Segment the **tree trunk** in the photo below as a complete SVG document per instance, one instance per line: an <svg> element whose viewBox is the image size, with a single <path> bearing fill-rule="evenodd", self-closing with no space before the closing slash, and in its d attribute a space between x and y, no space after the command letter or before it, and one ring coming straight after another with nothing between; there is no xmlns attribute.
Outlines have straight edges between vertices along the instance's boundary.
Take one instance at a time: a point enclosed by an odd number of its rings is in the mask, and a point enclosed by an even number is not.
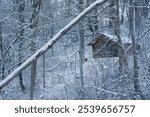
<svg viewBox="0 0 150 117"><path fill-rule="evenodd" d="M95 7L92 13L92 16L88 18L88 25L89 29L92 33L92 36L95 37L97 36L99 30L97 29L99 29L98 26L98 11L97 7ZM87 2L86 0L84 4L88 2L92 2L88 0ZM94 1L96 0L91 0Z"/></svg>
<svg viewBox="0 0 150 117"><path fill-rule="evenodd" d="M79 49L80 63L80 73L81 85L84 86L84 82L83 73L83 69L84 55L84 48L85 50L84 45L84 32L79 25L79 30L78 28L79 32L79 35L78 33L79 37ZM79 22L79 24L80 24L80 23Z"/></svg>
<svg viewBox="0 0 150 117"><path fill-rule="evenodd" d="M5 66L4 61L2 57L3 55L3 43L2 30L2 22L0 22L0 57L1 55L0 62L1 62L0 71L1 74L0 75L2 79L1 79L2 81L5 77L5 68L4 64Z"/></svg>
<svg viewBox="0 0 150 117"><path fill-rule="evenodd" d="M110 29L114 29L115 25L116 15L116 6L115 8L116 5L114 0L110 0L109 11L109 27Z"/></svg>
<svg viewBox="0 0 150 117"><path fill-rule="evenodd" d="M134 65L133 69L134 73L134 81L133 79L134 83L134 89L137 95L141 96L142 100L143 99L145 98L142 96L142 93L140 89L139 72L138 74L139 71L138 62L137 48L136 44L137 45L135 38L134 31L134 23L133 25L134 20L133 22L134 16L134 11L133 7L130 7L129 10L129 29L132 41L133 51L133 57ZM130 1L130 6L132 6L133 5L133 1L131 0Z"/></svg>
<svg viewBox="0 0 150 117"><path fill-rule="evenodd" d="M46 74L45 71L46 73L45 66L45 54L43 54L43 86L45 89L46 81Z"/></svg>
<svg viewBox="0 0 150 117"><path fill-rule="evenodd" d="M148 16L149 11L147 7L149 6L149 0L144 0L144 2L143 15L146 19Z"/></svg>
<svg viewBox="0 0 150 117"><path fill-rule="evenodd" d="M87 4L88 0L83 0L83 2L84 10L87 6Z"/></svg>
<svg viewBox="0 0 150 117"><path fill-rule="evenodd" d="M18 59L19 63L18 66L19 66L23 63L21 62L23 58L22 53L23 53L23 49L24 37L23 39L24 32L23 23L25 23L24 18L25 3L23 0L19 1L21 0L16 0L16 4L19 4L19 6L17 10L19 14L20 29L18 42L19 44L18 55ZM24 92L25 88L25 87L23 83L23 80L22 71L19 75L19 80L21 88Z"/></svg>
<svg viewBox="0 0 150 117"><path fill-rule="evenodd" d="M66 0L65 2L66 4L66 8L67 6L66 11L66 18L70 17L71 15L71 11L70 13L71 9L71 6L70 8L71 1L70 0Z"/></svg>
<svg viewBox="0 0 150 117"><path fill-rule="evenodd" d="M83 65L85 56L85 48L84 35L83 24L80 22L79 21L78 28L78 32L79 46L79 52L80 66L80 81L78 85L81 87L82 87L83 90L84 84L83 69ZM82 12L83 10L83 0L79 0L79 12ZM79 89L79 93L78 91L80 99L83 99L84 97L84 92L80 90Z"/></svg>
<svg viewBox="0 0 150 117"><path fill-rule="evenodd" d="M127 72L128 66L127 68L128 64L127 61L127 57L126 53L125 48L120 35L121 35L120 32L120 24L119 9L119 0L115 0L116 8L116 14L115 23L115 27L114 31L116 36L117 36L118 40L119 50L119 69L120 73L124 76L128 73Z"/></svg>
<svg viewBox="0 0 150 117"><path fill-rule="evenodd" d="M124 21L124 15L126 2L125 0L121 1L123 2L123 6L121 10L121 21L120 21L122 25Z"/></svg>
<svg viewBox="0 0 150 117"><path fill-rule="evenodd" d="M36 75L36 70L37 64L37 60L35 60L32 62L31 69L31 81L30 94L30 99L33 100L34 98L34 94L33 96L34 92L35 85Z"/></svg>
<svg viewBox="0 0 150 117"><path fill-rule="evenodd" d="M0 62L1 63L0 70L0 77L3 79L0 79L1 80L3 80L5 77L5 66L3 65L5 65L4 61L2 57L3 57L3 43L2 30L2 22L0 22L0 57L1 55ZM0 1L0 5L2 5L1 2L1 0Z"/></svg>
<svg viewBox="0 0 150 117"><path fill-rule="evenodd" d="M132 10L135 10L135 27L136 31L139 31L137 29L141 28L140 27L141 21L141 15L142 9L139 7L137 7L142 5L141 0L136 0L131 2L135 2L133 4L133 7L135 4L135 9ZM134 14L133 13L133 15L134 15Z"/></svg>
<svg viewBox="0 0 150 117"><path fill-rule="evenodd" d="M33 0L33 4L32 8L33 6L33 11L30 23L32 23L30 26L31 30L32 28L33 35L32 33L33 37L32 39L33 41L31 43L31 51L34 53L36 50L36 41L35 43L36 39L37 29L36 29L38 25L38 14L39 14L42 1L43 0ZM37 60L34 60L31 65L31 81L30 96L31 101L33 98L34 88L35 86L36 74Z"/></svg>

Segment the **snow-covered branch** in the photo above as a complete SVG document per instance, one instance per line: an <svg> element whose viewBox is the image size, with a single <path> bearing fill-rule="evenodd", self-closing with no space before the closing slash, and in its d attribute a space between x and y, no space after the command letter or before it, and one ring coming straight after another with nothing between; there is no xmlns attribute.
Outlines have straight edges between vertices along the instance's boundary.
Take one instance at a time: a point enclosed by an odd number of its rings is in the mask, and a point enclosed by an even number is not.
<svg viewBox="0 0 150 117"><path fill-rule="evenodd" d="M78 49L75 51L70 55L61 60L55 65L50 69L46 70L49 71L51 71L56 67L61 64L61 63L67 59L69 59L69 62L67 63L70 63L70 58L75 54L80 51Z"/></svg>

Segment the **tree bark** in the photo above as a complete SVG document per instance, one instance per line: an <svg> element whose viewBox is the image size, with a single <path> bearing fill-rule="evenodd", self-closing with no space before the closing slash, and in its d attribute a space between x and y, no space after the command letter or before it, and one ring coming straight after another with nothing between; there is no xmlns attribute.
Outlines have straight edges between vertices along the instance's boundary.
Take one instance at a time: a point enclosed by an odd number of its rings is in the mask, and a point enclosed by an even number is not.
<svg viewBox="0 0 150 117"><path fill-rule="evenodd" d="M139 72L138 74L139 71L138 62L137 45L136 47L137 44L135 39L134 30L134 22L133 24L134 20L133 21L134 17L134 11L133 7L130 7L129 10L129 29L132 41L133 51L133 57L134 65L133 69L134 73L134 80L133 78L134 84L134 89L137 95L141 96L142 99L144 99L144 98L140 89ZM132 6L134 1L130 0L130 6Z"/></svg>
<svg viewBox="0 0 150 117"><path fill-rule="evenodd" d="M99 29L98 26L98 10L96 6L93 10L92 15L92 16L88 18L89 28L89 29L92 33L92 36L95 37L97 36L99 30L97 29ZM96 0L91 0L94 1ZM90 2L91 2L91 1L90 0Z"/></svg>
<svg viewBox="0 0 150 117"><path fill-rule="evenodd" d="M30 23L32 23L30 26L31 30L32 28L33 35L32 33L33 37L32 39L33 41L31 43L31 51L34 53L36 50L36 44L35 40L36 42L37 29L36 29L38 25L38 16L40 11L41 3L42 5L42 0L33 0L33 7L32 5L33 11ZM30 95L30 99L33 100L34 86L35 88L36 73L37 61L36 59L32 62L31 67L31 80Z"/></svg>
<svg viewBox="0 0 150 117"><path fill-rule="evenodd" d="M134 2L133 5L134 6L135 4L135 8L132 10L135 10L135 29L138 31L137 29L139 29L141 22L141 10L142 12L141 8L137 7L143 5L141 4L141 0L134 0L136 1L132 1Z"/></svg>
<svg viewBox="0 0 150 117"><path fill-rule="evenodd" d="M4 54L3 49L3 43L2 30L2 22L0 22L0 56L1 56L0 60L1 64L0 69L0 74L1 72L0 77L3 79L0 79L1 80L3 80L5 77L5 65L4 61L2 57L3 57L3 52ZM1 2L0 0L0 4L1 6Z"/></svg>
<svg viewBox="0 0 150 117"><path fill-rule="evenodd" d="M2 79L1 79L2 81L5 77L5 68L4 63L5 65L4 60L2 57L3 55L3 43L2 30L2 22L0 22L0 56L1 56L0 60L1 64L0 68L1 70L0 69L1 74L0 75Z"/></svg>
<svg viewBox="0 0 150 117"><path fill-rule="evenodd" d="M22 0L20 1L21 0L16 0L16 4L19 4L19 6L17 10L17 11L19 14L20 29L19 34L20 32L18 41L19 45L18 54L18 59L19 63L18 65L19 67L22 63L21 60L23 59L22 52L23 54L23 50L22 46L23 48L24 38L23 39L24 32L23 23L25 23L24 18L25 3L26 2ZM22 71L19 75L19 80L21 88L24 92L25 88L25 87L23 83L23 80Z"/></svg>
<svg viewBox="0 0 150 117"><path fill-rule="evenodd" d="M45 71L46 73L45 66L45 52L43 55L43 86L45 89L46 83L46 74Z"/></svg>
<svg viewBox="0 0 150 117"><path fill-rule="evenodd" d="M119 70L120 72L124 77L127 73L127 68L128 70L127 65L128 67L127 61L127 57L126 53L125 48L120 35L121 35L120 32L120 24L119 9L119 0L115 0L116 8L116 14L115 23L115 27L114 31L116 36L117 36L118 40L119 50L119 56L118 54L119 58Z"/></svg>
<svg viewBox="0 0 150 117"><path fill-rule="evenodd" d="M109 28L112 29L115 27L116 13L116 6L115 8L116 4L115 5L116 1L112 0L110 0L109 11Z"/></svg>
<svg viewBox="0 0 150 117"><path fill-rule="evenodd" d="M149 11L147 7L149 6L149 0L144 0L144 6L143 11L143 15L146 19L148 17Z"/></svg>
<svg viewBox="0 0 150 117"><path fill-rule="evenodd" d="M124 15L126 2L125 0L121 1L123 2L123 5L121 11L121 21L120 21L122 25L124 21Z"/></svg>
<svg viewBox="0 0 150 117"><path fill-rule="evenodd" d="M79 52L80 66L80 81L78 85L83 89L84 85L84 81L83 70L83 66L85 55L85 46L84 37L84 33L83 24L80 22L79 21L78 27L78 31L76 32L78 32L79 46ZM78 7L78 9L79 13L83 11L84 7L83 9L83 0L79 0ZM84 98L84 92L81 90L80 89L78 93L81 100L82 99Z"/></svg>

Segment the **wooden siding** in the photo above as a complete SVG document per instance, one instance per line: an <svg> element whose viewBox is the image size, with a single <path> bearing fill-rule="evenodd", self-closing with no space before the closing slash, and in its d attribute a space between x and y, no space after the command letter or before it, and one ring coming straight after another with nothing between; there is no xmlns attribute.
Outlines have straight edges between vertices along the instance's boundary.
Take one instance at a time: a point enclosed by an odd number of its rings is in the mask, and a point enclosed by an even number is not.
<svg viewBox="0 0 150 117"><path fill-rule="evenodd" d="M95 58L107 58L114 57L118 57L119 50L119 46L117 42L112 39L111 39L105 35L102 34L100 35L96 38L91 41L88 45L92 46L93 56ZM133 48L131 44L132 43L125 43L124 45L126 50L128 50L127 53L128 55L132 55L133 53ZM137 45L137 49L139 52L140 48L140 45Z"/></svg>

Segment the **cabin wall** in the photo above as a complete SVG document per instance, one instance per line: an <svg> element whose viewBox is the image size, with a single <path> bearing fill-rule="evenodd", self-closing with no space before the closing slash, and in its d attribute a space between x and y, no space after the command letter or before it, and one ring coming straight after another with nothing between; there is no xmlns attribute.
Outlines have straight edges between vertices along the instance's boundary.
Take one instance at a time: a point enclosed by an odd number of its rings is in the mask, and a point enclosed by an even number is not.
<svg viewBox="0 0 150 117"><path fill-rule="evenodd" d="M116 57L118 56L118 52L117 48L113 48L113 46L109 45L105 45L104 43L99 46L95 45L92 46L93 53L93 57L96 58L103 58Z"/></svg>
<svg viewBox="0 0 150 117"><path fill-rule="evenodd" d="M118 57L119 53L119 46L117 42L112 40L109 38L104 37L100 37L96 39L95 39L93 43L89 45L93 46L92 47L93 54L93 58L107 58L114 57ZM128 43L124 44L126 50L128 49L127 53L128 55L132 55L133 53L133 48L131 43ZM137 45L137 50L139 51L140 49L140 45Z"/></svg>

